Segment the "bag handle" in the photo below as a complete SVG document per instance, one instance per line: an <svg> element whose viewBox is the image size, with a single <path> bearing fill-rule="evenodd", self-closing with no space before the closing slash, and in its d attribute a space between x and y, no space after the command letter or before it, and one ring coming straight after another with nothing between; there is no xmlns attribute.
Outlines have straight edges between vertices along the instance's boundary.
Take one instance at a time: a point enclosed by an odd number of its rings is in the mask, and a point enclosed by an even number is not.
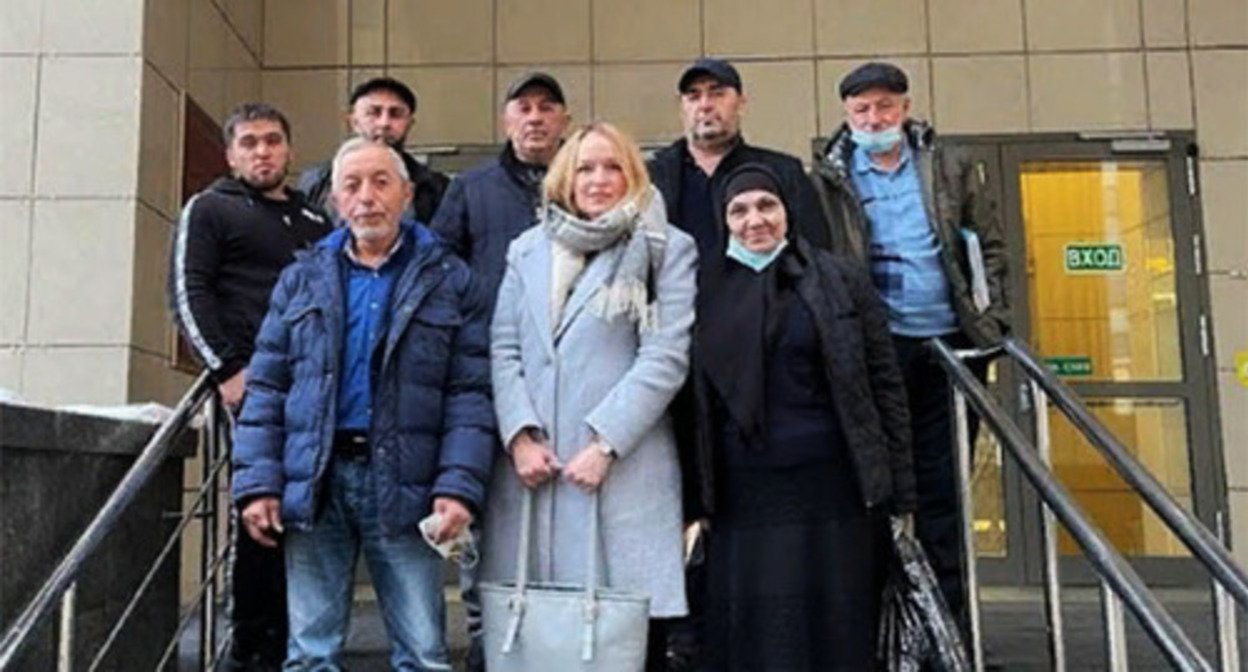
<svg viewBox="0 0 1248 672"><path fill-rule="evenodd" d="M514 591L509 601L512 617L503 643L502 652L509 653L513 650L524 614L529 570L529 560L532 544L532 526L533 490L522 484L523 494L521 513L522 518L519 542L517 548L517 572ZM588 563L583 612L582 661L589 661L593 659L595 625L598 613L598 595L600 547L599 492L595 491L591 496L587 559Z"/></svg>

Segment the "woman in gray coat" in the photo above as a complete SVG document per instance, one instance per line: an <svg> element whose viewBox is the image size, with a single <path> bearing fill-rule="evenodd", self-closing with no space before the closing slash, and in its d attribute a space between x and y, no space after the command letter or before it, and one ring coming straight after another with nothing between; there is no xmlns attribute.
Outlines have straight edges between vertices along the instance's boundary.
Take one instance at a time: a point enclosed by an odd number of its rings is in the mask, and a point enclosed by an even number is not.
<svg viewBox="0 0 1248 672"><path fill-rule="evenodd" d="M598 492L604 585L650 595L652 619L666 619L686 614L682 551L681 480L668 407L686 377L694 318L696 246L692 238L667 223L663 201L650 183L636 143L608 123L595 123L574 132L553 161L544 184L544 202L538 224L511 243L492 328L492 377L500 432L510 466L494 470L483 534L483 581L506 580L515 577L523 487L534 494L531 580L583 584L586 578L591 493ZM663 629L652 621L651 640L656 642Z"/></svg>

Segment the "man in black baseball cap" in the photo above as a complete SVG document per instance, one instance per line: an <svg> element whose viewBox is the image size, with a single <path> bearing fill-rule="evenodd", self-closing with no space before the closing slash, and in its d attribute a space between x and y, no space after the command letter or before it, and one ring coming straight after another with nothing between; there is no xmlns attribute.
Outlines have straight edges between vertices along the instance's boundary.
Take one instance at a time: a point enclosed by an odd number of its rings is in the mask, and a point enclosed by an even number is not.
<svg viewBox="0 0 1248 672"><path fill-rule="evenodd" d="M450 181L446 176L431 170L404 149L408 135L414 123L414 117L417 107L417 97L410 87L396 79L388 77L375 77L355 86L349 98L349 107L345 116L348 126L355 135L390 145L402 157L414 186L415 192L405 217L428 224L431 220ZM338 219L329 197L331 189L331 164L327 161L307 169L300 177L297 188L311 201Z"/></svg>
<svg viewBox="0 0 1248 672"><path fill-rule="evenodd" d="M820 210L800 161L791 155L747 144L741 136L741 124L747 105L742 79L736 68L726 60L702 57L686 68L677 81L684 137L658 152L648 164L653 182L663 195L671 222L696 238L702 259L723 255L727 243L721 213L717 212L722 179L737 166L749 162L765 163L779 176L788 202L794 206L793 220L798 227L824 227Z"/></svg>
<svg viewBox="0 0 1248 672"><path fill-rule="evenodd" d="M918 505L913 529L926 550L950 609L965 623L966 598L962 584L961 517L956 480L948 382L944 372L929 355L925 342L938 337L956 348L992 345L1008 332L1010 317L1006 298L1007 254L1001 226L983 179L963 151L939 142L930 126L910 117L909 81L905 73L892 63L868 62L849 72L837 86L847 121L815 158L812 178L829 226L827 244L835 251L853 256L869 267L878 290L889 311L889 326L908 392ZM987 362L980 360L966 362L981 381L986 379ZM970 434L973 446L978 420L972 415Z"/></svg>

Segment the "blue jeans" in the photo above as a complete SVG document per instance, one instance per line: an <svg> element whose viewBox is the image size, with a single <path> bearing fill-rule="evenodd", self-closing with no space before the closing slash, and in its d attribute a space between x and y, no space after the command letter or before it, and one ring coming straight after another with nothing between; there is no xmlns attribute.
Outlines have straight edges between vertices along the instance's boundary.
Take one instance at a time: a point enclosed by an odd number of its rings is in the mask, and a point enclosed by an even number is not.
<svg viewBox="0 0 1248 672"><path fill-rule="evenodd" d="M285 541L289 612L289 639L285 670L305 672L338 671L352 603L355 563L362 549L391 642L391 668L395 670L451 670L444 635L445 609L440 556L427 546L416 529L400 537L381 536L373 474L369 463L333 458L326 478L323 507L311 531L286 530Z"/></svg>

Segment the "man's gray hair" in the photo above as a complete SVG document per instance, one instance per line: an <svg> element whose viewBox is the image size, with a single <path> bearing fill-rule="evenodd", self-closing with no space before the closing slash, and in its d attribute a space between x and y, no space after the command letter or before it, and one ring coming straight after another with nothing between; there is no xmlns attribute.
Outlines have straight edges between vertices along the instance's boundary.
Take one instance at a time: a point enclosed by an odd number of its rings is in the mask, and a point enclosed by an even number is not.
<svg viewBox="0 0 1248 672"><path fill-rule="evenodd" d="M335 191L340 185L341 166L346 157L361 150L371 147L380 147L385 149L393 161L398 175L405 181L411 182L410 175L405 163L397 151L389 145L361 137L354 137L344 142L338 149L332 161L331 185Z"/></svg>

